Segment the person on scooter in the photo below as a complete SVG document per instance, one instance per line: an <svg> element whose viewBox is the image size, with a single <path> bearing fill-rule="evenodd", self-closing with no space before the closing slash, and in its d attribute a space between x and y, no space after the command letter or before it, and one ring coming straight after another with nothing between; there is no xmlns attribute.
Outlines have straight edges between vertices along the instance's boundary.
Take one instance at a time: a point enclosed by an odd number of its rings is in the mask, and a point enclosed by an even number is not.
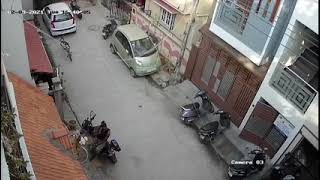
<svg viewBox="0 0 320 180"><path fill-rule="evenodd" d="M103 141L107 141L108 137L109 139L110 133L110 129L108 128L106 123L104 122L106 121L102 121L100 125L97 130L97 134L96 136L98 140Z"/></svg>

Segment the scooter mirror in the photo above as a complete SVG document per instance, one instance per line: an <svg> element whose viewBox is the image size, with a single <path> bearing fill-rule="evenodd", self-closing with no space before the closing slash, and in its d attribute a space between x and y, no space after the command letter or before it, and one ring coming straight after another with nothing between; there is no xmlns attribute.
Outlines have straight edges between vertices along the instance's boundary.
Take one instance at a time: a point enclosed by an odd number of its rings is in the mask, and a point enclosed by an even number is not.
<svg viewBox="0 0 320 180"><path fill-rule="evenodd" d="M95 118L96 114L95 114L89 118L91 119L89 120L93 120Z"/></svg>

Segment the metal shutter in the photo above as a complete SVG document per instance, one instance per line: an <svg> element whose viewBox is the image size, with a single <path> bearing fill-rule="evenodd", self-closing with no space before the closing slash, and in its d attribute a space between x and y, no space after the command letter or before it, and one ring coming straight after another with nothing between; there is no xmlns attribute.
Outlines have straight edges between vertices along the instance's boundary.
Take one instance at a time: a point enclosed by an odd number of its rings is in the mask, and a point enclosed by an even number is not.
<svg viewBox="0 0 320 180"><path fill-rule="evenodd" d="M286 139L287 138L284 134L280 132L276 126L273 126L271 130L267 136L266 135L265 141L269 143L267 144L270 144L272 148L276 151L280 148Z"/></svg>

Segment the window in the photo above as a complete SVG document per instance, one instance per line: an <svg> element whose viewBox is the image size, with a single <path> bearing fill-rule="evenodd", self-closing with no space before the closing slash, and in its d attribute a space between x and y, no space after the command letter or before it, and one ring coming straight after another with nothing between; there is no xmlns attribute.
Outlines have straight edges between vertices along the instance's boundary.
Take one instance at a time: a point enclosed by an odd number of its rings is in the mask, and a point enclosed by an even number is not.
<svg viewBox="0 0 320 180"><path fill-rule="evenodd" d="M61 22L66 21L72 19L72 17L71 13L67 12L67 13L60 14L58 15L54 15L54 18L55 22Z"/></svg>
<svg viewBox="0 0 320 180"><path fill-rule="evenodd" d="M126 41L126 38L119 30L115 35L116 37L123 46L125 41Z"/></svg>
<svg viewBox="0 0 320 180"><path fill-rule="evenodd" d="M221 98L225 100L228 97L229 93L230 90L233 84L235 77L235 75L228 71L226 71L218 89L217 93Z"/></svg>
<svg viewBox="0 0 320 180"><path fill-rule="evenodd" d="M173 30L174 27L175 17L177 15L173 14L172 14L164 9L161 8L161 22L164 23L165 26L169 28L169 30Z"/></svg>
<svg viewBox="0 0 320 180"><path fill-rule="evenodd" d="M130 56L132 56L132 52L130 46L130 45L126 37L119 31L115 33L115 35L118 40L125 49L128 50Z"/></svg>
<svg viewBox="0 0 320 180"><path fill-rule="evenodd" d="M202 74L201 80L202 80L207 84L208 84L211 77L211 75L215 67L216 61L216 59L215 59L210 56L208 56L207 61L203 69Z"/></svg>
<svg viewBox="0 0 320 180"><path fill-rule="evenodd" d="M152 42L149 37L148 38L138 39L140 40L131 41L131 46L132 46L135 57L145 57L155 53L157 50Z"/></svg>

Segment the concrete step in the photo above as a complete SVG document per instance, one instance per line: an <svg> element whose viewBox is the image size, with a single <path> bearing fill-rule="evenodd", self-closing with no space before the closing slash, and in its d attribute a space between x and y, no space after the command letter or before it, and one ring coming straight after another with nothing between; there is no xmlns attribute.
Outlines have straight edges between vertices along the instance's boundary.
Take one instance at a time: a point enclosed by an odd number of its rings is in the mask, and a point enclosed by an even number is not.
<svg viewBox="0 0 320 180"><path fill-rule="evenodd" d="M230 142L228 138L222 133L217 136L214 141L212 141L211 145L216 152L225 162L229 164L232 160L239 160L243 158L244 156L242 152L238 150L238 149L234 144Z"/></svg>

